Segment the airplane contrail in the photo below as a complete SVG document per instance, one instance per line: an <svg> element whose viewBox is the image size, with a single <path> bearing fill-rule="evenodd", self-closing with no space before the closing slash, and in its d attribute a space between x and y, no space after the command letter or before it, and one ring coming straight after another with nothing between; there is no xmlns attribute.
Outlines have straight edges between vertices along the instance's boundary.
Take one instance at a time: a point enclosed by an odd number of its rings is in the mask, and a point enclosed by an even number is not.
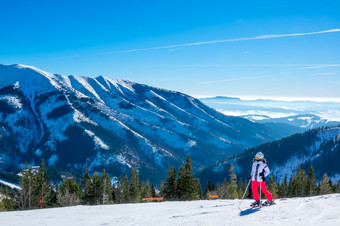
<svg viewBox="0 0 340 226"><path fill-rule="evenodd" d="M211 44L221 43L232 42L244 41L253 40L269 39L276 38L288 37L299 36L304 36L320 34L338 32L340 32L340 29L331 29L329 30L320 31L312 32L299 33L285 34L277 34L263 35L252 37L239 38L229 39L217 40L207 41L197 42L182 44L178 44L163 46L153 47L134 49L115 51L108 52L107 54L120 53L136 52L141 51L155 50L162 49L167 49L179 47L193 46Z"/></svg>

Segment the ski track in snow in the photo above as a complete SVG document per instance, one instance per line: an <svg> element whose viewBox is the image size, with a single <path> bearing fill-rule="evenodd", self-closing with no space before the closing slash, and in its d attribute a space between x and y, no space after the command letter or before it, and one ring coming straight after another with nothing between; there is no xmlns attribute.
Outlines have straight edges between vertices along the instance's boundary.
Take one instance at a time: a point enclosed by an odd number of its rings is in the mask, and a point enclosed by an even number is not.
<svg viewBox="0 0 340 226"><path fill-rule="evenodd" d="M146 225L177 225L190 225L194 226L201 225L282 225L286 226L295 225L340 225L340 217L339 213L340 203L340 194L328 195L304 198L295 198L280 200L276 200L279 204L268 207L263 207L259 209L249 209L242 212L238 209L241 200L206 200L185 202L140 203L142 204L126 204L99 206L80 206L37 210L6 212L0 213L1 225L47 225L51 226L60 225ZM253 200L243 200L242 207L247 205Z"/></svg>

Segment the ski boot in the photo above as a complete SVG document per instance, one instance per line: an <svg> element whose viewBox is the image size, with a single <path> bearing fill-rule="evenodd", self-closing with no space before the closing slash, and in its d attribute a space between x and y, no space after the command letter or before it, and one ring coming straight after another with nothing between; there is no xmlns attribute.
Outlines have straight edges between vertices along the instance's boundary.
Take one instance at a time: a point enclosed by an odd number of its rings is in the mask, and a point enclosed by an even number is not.
<svg viewBox="0 0 340 226"><path fill-rule="evenodd" d="M262 204L261 203L258 199L258 201L256 201L250 205L250 206L254 208L254 207L258 207Z"/></svg>
<svg viewBox="0 0 340 226"><path fill-rule="evenodd" d="M267 206L274 205L275 204L274 200L270 201L268 200L264 202L263 205L263 206Z"/></svg>

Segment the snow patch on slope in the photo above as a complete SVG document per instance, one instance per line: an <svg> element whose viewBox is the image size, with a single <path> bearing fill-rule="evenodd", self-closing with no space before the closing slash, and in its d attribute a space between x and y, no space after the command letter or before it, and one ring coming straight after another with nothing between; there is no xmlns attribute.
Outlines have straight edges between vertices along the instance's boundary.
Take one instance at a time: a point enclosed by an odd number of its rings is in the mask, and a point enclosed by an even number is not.
<svg viewBox="0 0 340 226"><path fill-rule="evenodd" d="M91 137L92 137L96 146L96 149L98 149L98 147L103 149L108 150L111 148L103 142L100 138L95 135L92 131L85 129L85 133L86 133Z"/></svg>

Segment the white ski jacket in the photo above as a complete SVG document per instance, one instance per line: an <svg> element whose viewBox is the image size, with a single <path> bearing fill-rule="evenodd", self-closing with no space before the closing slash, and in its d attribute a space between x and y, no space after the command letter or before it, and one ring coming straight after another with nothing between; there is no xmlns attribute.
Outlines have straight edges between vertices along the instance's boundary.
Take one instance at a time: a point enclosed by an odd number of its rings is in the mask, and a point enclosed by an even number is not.
<svg viewBox="0 0 340 226"><path fill-rule="evenodd" d="M258 161L254 161L252 167L251 177L252 181L259 181L259 182L263 181L261 174L263 173L264 177L268 176L270 172L269 168L267 164L260 160Z"/></svg>

